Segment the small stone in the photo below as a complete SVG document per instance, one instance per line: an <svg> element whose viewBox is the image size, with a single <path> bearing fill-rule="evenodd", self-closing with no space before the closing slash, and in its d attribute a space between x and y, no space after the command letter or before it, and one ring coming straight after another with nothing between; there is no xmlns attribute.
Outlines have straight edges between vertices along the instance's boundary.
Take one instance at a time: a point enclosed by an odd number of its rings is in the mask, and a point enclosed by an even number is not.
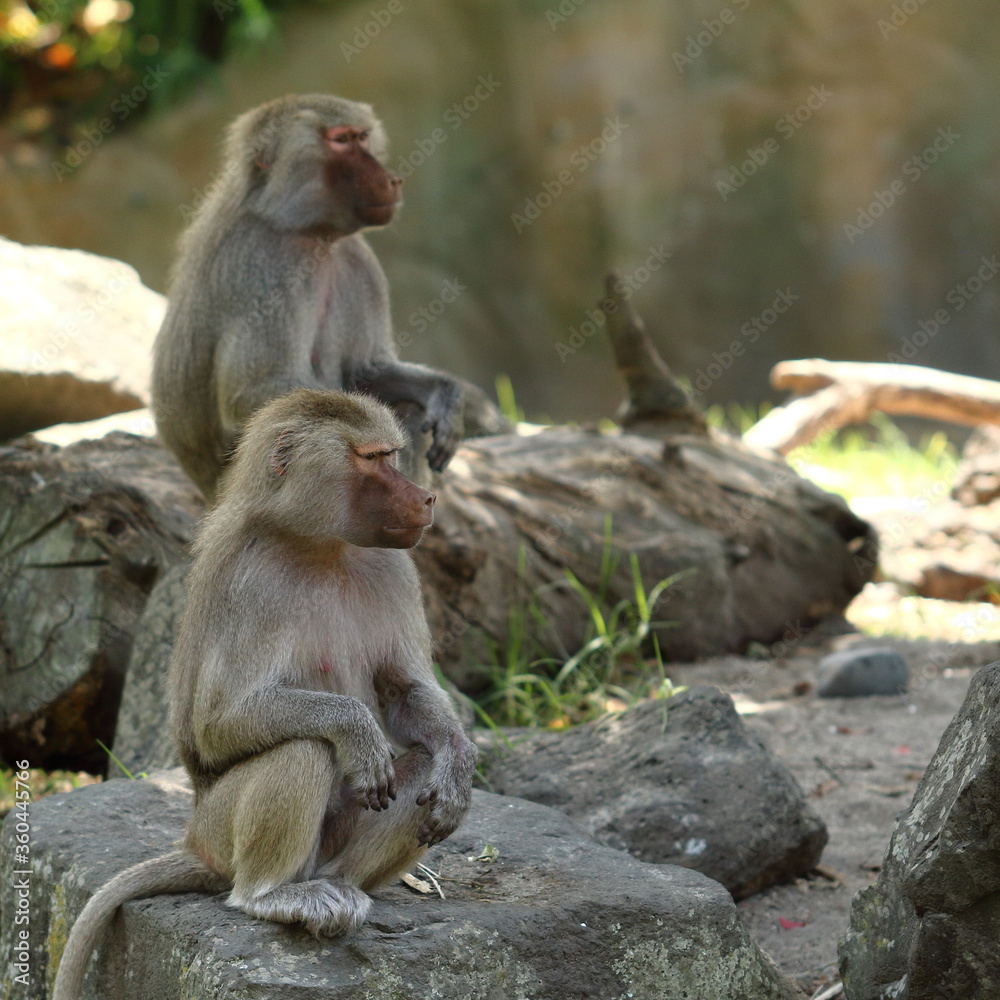
<svg viewBox="0 0 1000 1000"><path fill-rule="evenodd" d="M907 690L909 679L909 668L904 658L894 650L875 647L858 647L833 653L823 658L819 664L817 676L817 692L820 697L862 697L876 695L895 695L903 693Z"/></svg>

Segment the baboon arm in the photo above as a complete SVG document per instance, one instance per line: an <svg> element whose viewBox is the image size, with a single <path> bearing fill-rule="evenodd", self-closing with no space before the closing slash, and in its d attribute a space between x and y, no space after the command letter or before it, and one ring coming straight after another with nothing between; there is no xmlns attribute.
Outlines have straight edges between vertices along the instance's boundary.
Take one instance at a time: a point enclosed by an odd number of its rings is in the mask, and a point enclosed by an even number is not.
<svg viewBox="0 0 1000 1000"><path fill-rule="evenodd" d="M384 701L387 727L393 739L402 746L423 745L432 753L432 764L428 781L417 797L417 804L430 803L429 815L418 834L421 844L433 845L449 836L461 821L471 802L471 784L478 757L478 750L465 734L448 701L447 695L434 680L418 680L409 684L391 678L380 692Z"/></svg>
<svg viewBox="0 0 1000 1000"><path fill-rule="evenodd" d="M347 373L348 388L370 392L389 405L411 401L424 409L425 419L421 429L432 432L433 442L427 456L430 467L435 471L441 471L452 458L464 434L463 412L464 390L456 380L445 374L422 365L398 361L374 361L367 364L359 364Z"/></svg>
<svg viewBox="0 0 1000 1000"><path fill-rule="evenodd" d="M322 740L331 744L344 780L357 792L363 803L374 808L387 804L395 792L392 749L370 709L356 697L279 686L257 689L207 719L196 721L196 737L202 762L208 769L217 770L284 742L295 740Z"/></svg>

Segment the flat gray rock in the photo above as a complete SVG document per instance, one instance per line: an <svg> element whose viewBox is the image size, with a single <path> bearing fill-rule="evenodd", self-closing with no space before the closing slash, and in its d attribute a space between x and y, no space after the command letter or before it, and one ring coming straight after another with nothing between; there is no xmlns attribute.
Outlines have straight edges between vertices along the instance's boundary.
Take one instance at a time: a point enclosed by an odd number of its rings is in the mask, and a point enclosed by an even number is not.
<svg viewBox="0 0 1000 1000"><path fill-rule="evenodd" d="M817 694L821 697L860 697L878 695L895 695L904 693L908 687L910 674L908 665L902 655L893 649L870 646L859 646L829 654L820 661L817 674Z"/></svg>
<svg viewBox="0 0 1000 1000"><path fill-rule="evenodd" d="M790 773L740 718L729 696L713 687L700 686L665 701L651 701L611 719L557 733L543 732L516 740L483 763L491 790L553 806L577 820L598 840L647 862L680 865L700 871L723 884L739 899L774 883L808 873L817 864L827 840L827 830Z"/></svg>
<svg viewBox="0 0 1000 1000"><path fill-rule="evenodd" d="M840 943L840 963L846 1000L996 1000L1000 995L1000 782L1000 664L994 664L975 675L961 710L948 727L906 813L897 822L877 883L859 893L853 904L850 929Z"/></svg>
<svg viewBox="0 0 1000 1000"><path fill-rule="evenodd" d="M429 853L428 862L441 876L448 899L418 895L400 884L377 891L369 920L357 934L342 941L318 941L300 929L254 920L224 905L222 897L188 894L129 902L123 907L91 968L85 1000L183 1000L224 996L228 1000L341 1000L627 1000L800 1000L800 993L768 961L749 936L726 890L698 873L681 868L650 866L595 843L567 817L543 806L476 791L470 817L452 837ZM142 781L115 781L40 800L33 808L30 986L11 993L12 966L7 966L0 994L23 1000L43 1000L52 973L46 946L61 954L68 926L91 893L120 869L167 850L180 833L191 803L180 772L170 771ZM12 878L3 879L3 955L11 955ZM475 860L489 843L499 854L492 864ZM12 822L4 830L5 857L11 857Z"/></svg>

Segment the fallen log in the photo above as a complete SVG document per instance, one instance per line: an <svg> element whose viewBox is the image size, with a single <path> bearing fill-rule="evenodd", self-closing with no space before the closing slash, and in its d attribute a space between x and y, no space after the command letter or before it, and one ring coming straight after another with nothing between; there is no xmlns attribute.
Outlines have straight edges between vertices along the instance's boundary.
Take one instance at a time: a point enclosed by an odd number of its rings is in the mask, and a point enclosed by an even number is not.
<svg viewBox="0 0 1000 1000"><path fill-rule="evenodd" d="M62 449L28 439L0 450L0 758L7 762L27 758L33 767L103 770L107 759L97 740L110 746L134 636L149 592L161 572L184 559L201 506L200 497L173 460L157 443L118 432L105 438Z"/></svg>
<svg viewBox="0 0 1000 1000"><path fill-rule="evenodd" d="M768 448L783 454L812 440L823 433L846 425L866 422L874 412L922 417L966 425L1000 424L1000 382L905 364L849 362L832 362L821 359L783 361L772 369L771 381L775 388L791 391L795 397L784 405L773 409L743 435L744 442L754 447Z"/></svg>

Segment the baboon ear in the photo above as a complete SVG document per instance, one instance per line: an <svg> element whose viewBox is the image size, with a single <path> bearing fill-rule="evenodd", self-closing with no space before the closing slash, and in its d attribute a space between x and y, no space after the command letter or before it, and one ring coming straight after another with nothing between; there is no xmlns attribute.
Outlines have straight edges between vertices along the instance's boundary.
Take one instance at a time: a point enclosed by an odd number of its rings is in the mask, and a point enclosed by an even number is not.
<svg viewBox="0 0 1000 1000"><path fill-rule="evenodd" d="M288 470L294 448L294 436L291 429L286 428L279 433L271 453L270 463L272 471L279 476L285 476Z"/></svg>

